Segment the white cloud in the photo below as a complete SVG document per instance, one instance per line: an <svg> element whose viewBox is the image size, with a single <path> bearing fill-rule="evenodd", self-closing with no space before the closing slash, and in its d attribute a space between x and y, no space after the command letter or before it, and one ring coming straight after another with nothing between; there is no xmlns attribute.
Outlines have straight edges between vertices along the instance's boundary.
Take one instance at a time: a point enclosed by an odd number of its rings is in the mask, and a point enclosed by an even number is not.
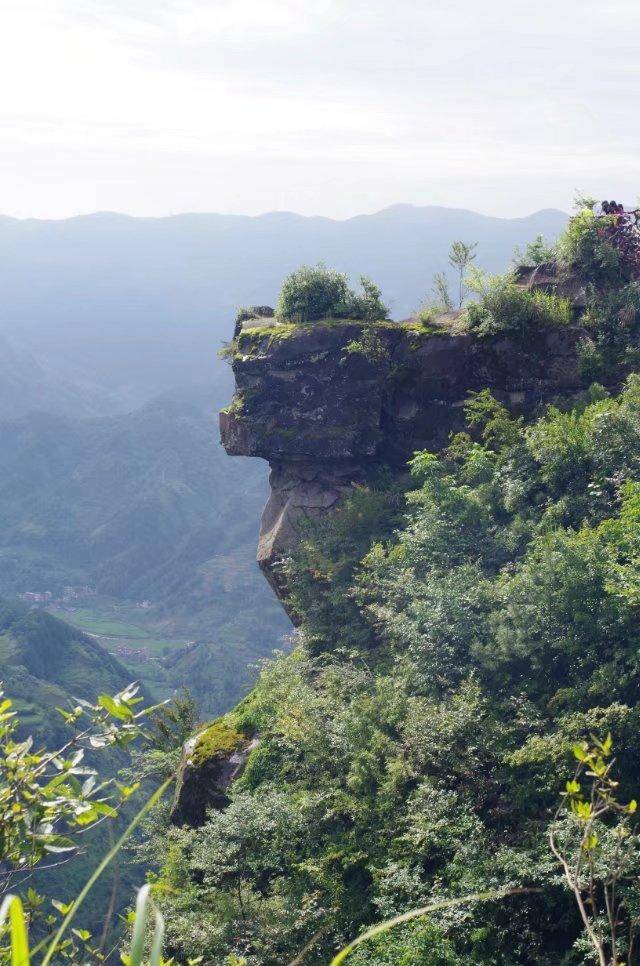
<svg viewBox="0 0 640 966"><path fill-rule="evenodd" d="M314 0L82 0L0 0L0 212L58 216L102 207L147 214L181 210L260 211L278 207L343 216L397 201L467 205L501 213L517 213L552 204L567 205L575 187L599 194L636 196L638 140L635 97L640 10L635 2L491 0L483 5L463 0Z"/></svg>

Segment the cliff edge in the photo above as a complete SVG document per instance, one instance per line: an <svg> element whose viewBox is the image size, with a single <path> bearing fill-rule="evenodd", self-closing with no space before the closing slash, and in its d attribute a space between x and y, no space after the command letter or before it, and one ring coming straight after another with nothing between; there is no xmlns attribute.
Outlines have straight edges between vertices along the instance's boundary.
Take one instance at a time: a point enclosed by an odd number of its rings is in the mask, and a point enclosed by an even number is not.
<svg viewBox="0 0 640 966"><path fill-rule="evenodd" d="M578 345L587 336L576 326L548 330L525 342L513 337L479 338L463 330L455 313L425 328L417 323L326 321L295 325L280 323L270 316L246 319L237 330L229 351L237 389L230 406L220 414L221 441L230 455L259 457L269 461L271 493L262 517L257 555L258 563L286 609L286 594L278 564L298 539L305 519L330 512L344 493L357 484L364 484L382 464L399 473L416 449L438 450L445 445L451 432L463 426L463 408L470 392L489 387L494 395L516 412L530 412L544 402L574 394L582 385L578 364Z"/></svg>

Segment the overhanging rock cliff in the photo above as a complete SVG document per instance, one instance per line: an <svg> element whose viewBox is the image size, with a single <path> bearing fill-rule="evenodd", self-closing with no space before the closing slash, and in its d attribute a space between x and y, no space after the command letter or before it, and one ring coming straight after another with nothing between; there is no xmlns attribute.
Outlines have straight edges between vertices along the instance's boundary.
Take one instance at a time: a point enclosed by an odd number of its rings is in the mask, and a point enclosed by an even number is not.
<svg viewBox="0 0 640 966"><path fill-rule="evenodd" d="M246 320L230 346L237 391L229 408L220 414L221 439L229 455L260 457L269 461L271 493L263 514L257 555L259 564L286 607L286 596L277 564L298 539L304 519L331 512L346 490L365 482L382 463L400 472L416 449L437 450L447 443L450 432L463 425L463 407L469 392L491 387L492 393L516 411L528 411L556 396L570 396L581 388L577 348L585 333L575 327L550 330L525 346L513 338L478 339L456 327L455 318L427 330L414 323L321 322L296 326L278 323L269 317Z"/></svg>

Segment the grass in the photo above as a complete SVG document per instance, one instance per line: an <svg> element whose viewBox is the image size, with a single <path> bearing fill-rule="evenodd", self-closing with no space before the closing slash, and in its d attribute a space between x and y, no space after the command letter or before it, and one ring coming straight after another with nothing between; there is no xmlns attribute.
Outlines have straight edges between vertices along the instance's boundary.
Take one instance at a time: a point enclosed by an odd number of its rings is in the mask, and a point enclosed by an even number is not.
<svg viewBox="0 0 640 966"><path fill-rule="evenodd" d="M399 324L390 320L371 320L340 318L327 318L306 322L295 323L287 322L276 322L272 325L268 326L251 327L243 329L236 340L238 349L242 350L244 342L251 344L264 338L269 338L269 344L275 341L283 340L295 335L318 327L329 328L358 325L363 327L390 328L398 328Z"/></svg>

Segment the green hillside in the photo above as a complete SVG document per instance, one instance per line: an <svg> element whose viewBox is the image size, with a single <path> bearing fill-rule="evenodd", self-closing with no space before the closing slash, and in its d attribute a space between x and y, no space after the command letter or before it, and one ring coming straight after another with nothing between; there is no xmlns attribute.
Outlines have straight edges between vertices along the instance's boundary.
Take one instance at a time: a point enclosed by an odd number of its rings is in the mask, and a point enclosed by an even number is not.
<svg viewBox="0 0 640 966"><path fill-rule="evenodd" d="M65 735L64 726L56 707L65 706L72 696L94 698L101 691L116 692L132 680L127 670L98 643L75 628L42 610L31 611L21 604L0 600L0 663L3 686L20 711L23 725L40 738Z"/></svg>
<svg viewBox="0 0 640 966"><path fill-rule="evenodd" d="M255 565L256 522L267 494L263 467L229 459L217 441L215 410L208 392L196 388L164 396L129 414L92 419L74 419L37 413L0 424L0 592L11 595L48 592L57 615L99 637L106 648L122 658L133 677L143 678L163 696L187 681L206 713L220 712L237 698L248 680L247 665L272 651L289 625ZM95 589L96 596L65 597L66 586ZM198 645L198 655L173 653L190 641ZM170 657L166 670L158 666L160 657ZM203 673L191 679L195 660ZM140 651L140 660L123 648Z"/></svg>

